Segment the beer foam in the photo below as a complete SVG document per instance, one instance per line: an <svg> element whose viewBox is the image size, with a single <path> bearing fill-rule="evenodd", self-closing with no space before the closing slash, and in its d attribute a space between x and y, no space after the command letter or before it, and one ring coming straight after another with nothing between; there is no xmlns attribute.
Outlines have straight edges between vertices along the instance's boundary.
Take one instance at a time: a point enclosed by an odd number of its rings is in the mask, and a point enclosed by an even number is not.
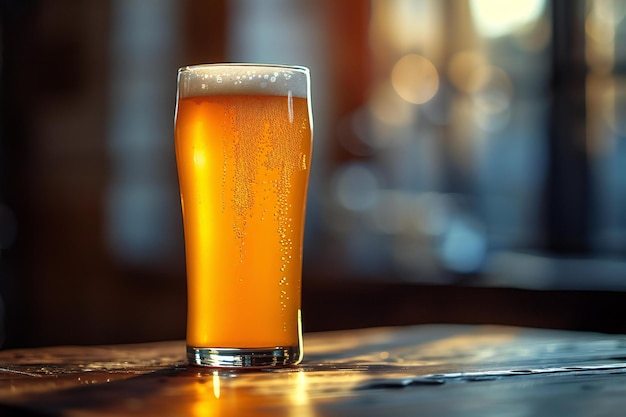
<svg viewBox="0 0 626 417"><path fill-rule="evenodd" d="M288 96L308 98L308 87L309 71L306 67L251 64L206 64L180 68L178 72L178 94L179 98L213 95L223 95L244 94Z"/></svg>

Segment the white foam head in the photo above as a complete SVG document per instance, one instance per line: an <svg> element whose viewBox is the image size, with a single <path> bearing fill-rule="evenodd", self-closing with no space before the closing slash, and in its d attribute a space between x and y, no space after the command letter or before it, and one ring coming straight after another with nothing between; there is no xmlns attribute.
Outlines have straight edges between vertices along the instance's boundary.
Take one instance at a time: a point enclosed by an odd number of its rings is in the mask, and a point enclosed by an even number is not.
<svg viewBox="0 0 626 417"><path fill-rule="evenodd" d="M256 64L206 64L180 68L178 72L178 98L214 95L223 95L246 94L288 96L307 98L309 87L309 71L306 67Z"/></svg>

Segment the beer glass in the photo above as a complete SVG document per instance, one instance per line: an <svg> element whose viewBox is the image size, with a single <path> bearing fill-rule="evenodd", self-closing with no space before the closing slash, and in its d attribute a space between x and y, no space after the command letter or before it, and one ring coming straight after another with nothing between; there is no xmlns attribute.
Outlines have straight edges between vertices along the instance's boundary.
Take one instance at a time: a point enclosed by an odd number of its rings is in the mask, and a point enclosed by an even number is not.
<svg viewBox="0 0 626 417"><path fill-rule="evenodd" d="M302 357L301 306L301 278L305 206L312 151L312 122L309 69L303 67L248 64L208 64L184 67L178 70L175 122L175 143L184 229L188 290L187 355L190 364L218 367L267 367L292 365L300 362Z"/></svg>

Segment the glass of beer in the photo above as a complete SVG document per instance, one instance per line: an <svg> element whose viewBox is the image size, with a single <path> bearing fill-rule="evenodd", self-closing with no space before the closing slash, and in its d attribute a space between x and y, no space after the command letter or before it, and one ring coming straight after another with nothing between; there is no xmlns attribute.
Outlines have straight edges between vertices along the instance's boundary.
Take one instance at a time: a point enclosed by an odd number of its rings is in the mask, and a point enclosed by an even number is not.
<svg viewBox="0 0 626 417"><path fill-rule="evenodd" d="M184 67L178 70L175 122L175 143L184 229L188 292L187 355L190 364L215 367L250 368L296 365L302 359L301 292L302 259L305 207L312 151L312 120L309 71L306 67L253 64L208 64Z"/></svg>

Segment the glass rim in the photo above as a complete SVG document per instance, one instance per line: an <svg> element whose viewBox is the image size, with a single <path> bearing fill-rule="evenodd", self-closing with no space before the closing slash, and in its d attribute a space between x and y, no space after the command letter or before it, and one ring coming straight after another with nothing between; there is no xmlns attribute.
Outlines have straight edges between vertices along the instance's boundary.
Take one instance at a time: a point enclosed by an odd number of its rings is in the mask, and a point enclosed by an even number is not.
<svg viewBox="0 0 626 417"><path fill-rule="evenodd" d="M178 68L178 73L213 68L260 68L282 70L298 71L304 73L310 73L310 69L308 67L301 65L266 63L238 62L226 62L224 63L212 63L196 64L184 66Z"/></svg>

